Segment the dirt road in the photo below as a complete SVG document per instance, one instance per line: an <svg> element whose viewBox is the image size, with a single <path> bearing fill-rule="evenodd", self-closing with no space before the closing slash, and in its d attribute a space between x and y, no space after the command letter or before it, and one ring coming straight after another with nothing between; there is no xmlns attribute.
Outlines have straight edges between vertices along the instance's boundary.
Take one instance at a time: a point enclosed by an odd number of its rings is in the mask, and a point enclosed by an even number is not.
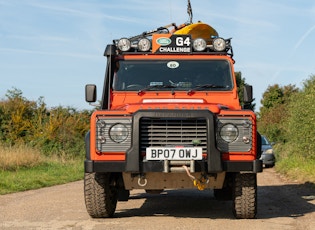
<svg viewBox="0 0 315 230"><path fill-rule="evenodd" d="M144 194L142 190L133 190L129 202L119 202L116 211L115 217L111 219L91 219L85 209L83 193L83 181L76 182L64 185L7 195L0 196L0 229L119 229L190 229L222 229L226 230L233 229L261 229L266 230L279 229L283 230L292 229L310 230L315 228L315 190L307 186L286 181L276 174L273 169L268 169L258 175L258 212L257 219L251 220L236 220L231 213L231 201L215 201L212 191L184 190L169 190L159 195Z"/></svg>

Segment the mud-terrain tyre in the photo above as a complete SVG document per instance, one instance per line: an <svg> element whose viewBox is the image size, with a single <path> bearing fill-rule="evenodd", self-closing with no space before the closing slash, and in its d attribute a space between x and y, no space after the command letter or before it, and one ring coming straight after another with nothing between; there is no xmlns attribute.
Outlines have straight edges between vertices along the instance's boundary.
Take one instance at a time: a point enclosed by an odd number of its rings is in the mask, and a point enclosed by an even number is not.
<svg viewBox="0 0 315 230"><path fill-rule="evenodd" d="M84 194L86 207L87 211L92 218L100 218L111 217L114 215L116 208L118 196L118 190L112 178L110 173L85 173L84 182Z"/></svg>
<svg viewBox="0 0 315 230"><path fill-rule="evenodd" d="M236 218L243 219L252 219L256 217L257 209L257 175L254 173L245 173L243 174L237 173L234 178L233 193L233 213Z"/></svg>

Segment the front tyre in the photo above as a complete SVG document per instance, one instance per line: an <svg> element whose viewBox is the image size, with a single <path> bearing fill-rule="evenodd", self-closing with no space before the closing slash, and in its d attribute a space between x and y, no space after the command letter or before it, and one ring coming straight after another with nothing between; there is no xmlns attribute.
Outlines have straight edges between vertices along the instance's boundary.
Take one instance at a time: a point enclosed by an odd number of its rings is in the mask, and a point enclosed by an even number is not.
<svg viewBox="0 0 315 230"><path fill-rule="evenodd" d="M242 174L238 173L235 175L233 189L233 211L234 215L236 218L245 219L251 219L255 218L257 211L257 177L255 173L246 173Z"/></svg>
<svg viewBox="0 0 315 230"><path fill-rule="evenodd" d="M110 173L85 173L84 182L84 194L86 207L87 211L92 218L97 218L112 217L116 209L117 202L118 196L118 191L115 180Z"/></svg>

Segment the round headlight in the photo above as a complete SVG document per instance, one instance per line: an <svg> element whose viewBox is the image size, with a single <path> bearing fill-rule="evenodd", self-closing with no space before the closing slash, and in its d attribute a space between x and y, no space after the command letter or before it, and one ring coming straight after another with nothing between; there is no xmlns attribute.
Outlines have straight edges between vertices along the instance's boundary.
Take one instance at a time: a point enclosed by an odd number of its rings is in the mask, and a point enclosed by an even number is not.
<svg viewBox="0 0 315 230"><path fill-rule="evenodd" d="M237 127L232 124L227 124L223 126L222 126L220 130L220 137L225 141L229 143L235 141L238 137L239 133Z"/></svg>
<svg viewBox="0 0 315 230"><path fill-rule="evenodd" d="M273 149L268 149L263 152L266 154L273 154Z"/></svg>
<svg viewBox="0 0 315 230"><path fill-rule="evenodd" d="M127 139L128 135L128 128L123 124L119 123L112 126L109 131L109 135L112 141L119 143L125 141Z"/></svg>
<svg viewBox="0 0 315 230"><path fill-rule="evenodd" d="M124 51L124 52L129 50L131 48L131 44L130 40L127 39L127 38L123 38L119 40L117 45L119 50Z"/></svg>
<svg viewBox="0 0 315 230"><path fill-rule="evenodd" d="M213 46L215 51L220 51L218 52L223 51L226 49L226 43L224 39L222 38L217 38L213 40Z"/></svg>
<svg viewBox="0 0 315 230"><path fill-rule="evenodd" d="M138 45L138 49L143 52L149 51L151 47L151 43L149 39L145 38L143 38L139 40Z"/></svg>
<svg viewBox="0 0 315 230"><path fill-rule="evenodd" d="M193 43L193 47L195 51L204 51L206 49L206 45L207 45L205 40L201 38L196 38L198 39L195 39Z"/></svg>

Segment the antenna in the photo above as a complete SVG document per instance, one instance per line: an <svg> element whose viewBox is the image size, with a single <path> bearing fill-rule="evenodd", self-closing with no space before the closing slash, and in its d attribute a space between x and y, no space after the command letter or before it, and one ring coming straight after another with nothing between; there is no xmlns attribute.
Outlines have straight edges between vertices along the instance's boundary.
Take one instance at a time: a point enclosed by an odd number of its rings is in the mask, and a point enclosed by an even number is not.
<svg viewBox="0 0 315 230"><path fill-rule="evenodd" d="M189 16L189 23L192 24L193 15L192 10L192 9L191 5L190 0L188 0L187 11L187 12Z"/></svg>

